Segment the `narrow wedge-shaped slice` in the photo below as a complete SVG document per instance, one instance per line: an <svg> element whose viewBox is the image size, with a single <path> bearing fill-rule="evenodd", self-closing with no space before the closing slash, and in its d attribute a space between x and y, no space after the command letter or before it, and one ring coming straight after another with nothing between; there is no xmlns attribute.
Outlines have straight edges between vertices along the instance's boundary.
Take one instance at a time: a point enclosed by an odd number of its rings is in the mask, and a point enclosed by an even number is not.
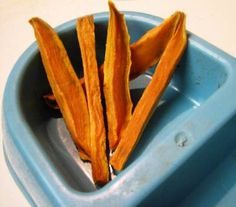
<svg viewBox="0 0 236 207"><path fill-rule="evenodd" d="M130 80L134 79L158 62L170 39L172 35L176 28L177 22L178 22L181 15L181 12L177 11L168 18L164 20L161 24L148 31L139 39L131 45L131 57L132 63L130 73Z"/></svg>
<svg viewBox="0 0 236 207"><path fill-rule="evenodd" d="M110 163L115 170L121 170L126 162L130 154L134 148L138 141L153 111L156 105L168 84L171 78L175 68L181 57L183 53L186 46L187 40L187 36L185 28L185 16L182 12L177 27L164 52L156 69L151 81L145 90L135 109L131 119L125 131L122 135L122 139L118 145L116 150L111 158Z"/></svg>
<svg viewBox="0 0 236 207"><path fill-rule="evenodd" d="M129 75L131 63L131 56L129 42L129 36L125 20L123 15L116 9L114 4L110 0L109 2L110 16L108 26L106 48L104 66L104 93L106 106L106 110L108 126L108 137L110 149L114 150L119 141L120 134L124 130L128 123L131 117L132 105L129 88Z"/></svg>
<svg viewBox="0 0 236 207"><path fill-rule="evenodd" d="M94 21L93 16L86 16L78 19L76 27L82 58L84 73L85 86L87 98L89 112L90 124L90 132L91 154L91 158L92 172L93 178L95 183L100 184L106 184L109 180L109 171L107 158L106 151L106 132L104 123L103 110L101 99L101 94L99 78L98 73L98 69L96 57L95 44Z"/></svg>
<svg viewBox="0 0 236 207"><path fill-rule="evenodd" d="M57 34L53 29L53 28L40 18L32 18L30 22L34 29L35 35L39 48L42 60L47 76L50 85L57 102L61 111L67 127L75 143L80 150L80 156L84 159L89 159L90 153L90 144L89 121L89 114L85 95L83 89L70 61L67 53L62 42Z"/></svg>

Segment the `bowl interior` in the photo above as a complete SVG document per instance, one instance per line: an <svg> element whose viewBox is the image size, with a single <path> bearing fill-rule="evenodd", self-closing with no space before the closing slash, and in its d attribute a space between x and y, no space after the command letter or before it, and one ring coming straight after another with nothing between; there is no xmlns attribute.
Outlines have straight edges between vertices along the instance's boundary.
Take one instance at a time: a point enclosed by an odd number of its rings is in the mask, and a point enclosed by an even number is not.
<svg viewBox="0 0 236 207"><path fill-rule="evenodd" d="M70 136L59 113L50 109L44 102L42 96L50 92L50 87L47 80L41 60L39 52L32 54L23 72L19 86L19 102L20 110L27 124L34 135L33 139L43 151L51 163L57 170L60 177L71 187L78 191L87 192L95 191L96 189L91 179L89 165L81 164L76 153L76 149L71 141ZM140 141L128 162L127 166L134 162L140 156L144 153L146 148L153 139L158 139L158 134L161 130L165 130L165 126L182 116L185 116L194 110L199 107L223 85L227 78L227 72L220 61L215 61L216 57L210 55L200 48L195 46L194 41L189 41L189 44L181 61L178 65L174 75L160 102L150 120L142 136ZM82 75L82 64L76 32L74 28L70 28L59 33L64 43L72 63L79 77ZM98 65L102 64L104 59L106 38L107 19L96 21L96 48ZM147 30L155 26L154 23L131 18L127 18L128 27L131 38L131 42L133 42L143 35ZM131 92L134 103L137 103L144 89L145 85L150 79L155 68L151 68L146 74L131 83Z"/></svg>

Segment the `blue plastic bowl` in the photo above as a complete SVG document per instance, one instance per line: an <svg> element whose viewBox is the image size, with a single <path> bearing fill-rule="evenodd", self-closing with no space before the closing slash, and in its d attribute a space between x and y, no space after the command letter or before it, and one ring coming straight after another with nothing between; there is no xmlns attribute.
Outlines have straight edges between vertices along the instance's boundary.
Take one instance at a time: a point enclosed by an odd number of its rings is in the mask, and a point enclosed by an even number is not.
<svg viewBox="0 0 236 207"><path fill-rule="evenodd" d="M236 60L208 43L189 33L189 42L185 53L168 87L145 130L140 141L123 171L109 183L100 189L96 189L81 165L77 163L78 158L64 150L68 133L62 123L44 103L42 96L50 90L44 71L36 43L32 44L23 54L16 63L9 77L5 90L3 105L4 139L4 148L6 160L13 176L30 202L34 206L108 206L214 206L222 204L222 206L233 206L236 202L235 196L236 190L236 112ZM132 43L138 39L144 32L160 23L163 19L145 14L132 12L125 12ZM60 26L57 30L64 42L75 69L82 68L75 28L75 19ZM99 65L103 62L108 13L95 14L96 29L97 53ZM139 89L132 90L133 100L137 100L142 90L142 81L135 84L140 85ZM152 74L153 68L147 73Z"/></svg>

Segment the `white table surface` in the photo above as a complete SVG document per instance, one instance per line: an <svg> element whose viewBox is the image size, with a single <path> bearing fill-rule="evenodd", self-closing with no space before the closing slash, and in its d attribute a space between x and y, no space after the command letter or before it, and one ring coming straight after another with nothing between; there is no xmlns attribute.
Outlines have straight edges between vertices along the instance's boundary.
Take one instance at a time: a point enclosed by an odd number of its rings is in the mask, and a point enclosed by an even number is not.
<svg viewBox="0 0 236 207"><path fill-rule="evenodd" d="M35 40L32 29L28 22L31 17L36 16L43 18L52 26L56 26L67 21L83 15L108 10L107 4L107 0L66 0L62 1L54 0L0 0L0 110L2 110L2 100L4 87L8 76L15 62L25 49ZM236 28L235 24L236 18L236 0L178 0L174 1L168 0L116 0L115 2L119 10L127 10L148 13L165 18L171 14L176 10L180 10L185 12L187 16L187 29L192 32L220 48L236 58ZM26 207L30 206L12 179L6 166L3 154L2 143L2 129L0 129L0 184L0 207L8 207L15 206Z"/></svg>

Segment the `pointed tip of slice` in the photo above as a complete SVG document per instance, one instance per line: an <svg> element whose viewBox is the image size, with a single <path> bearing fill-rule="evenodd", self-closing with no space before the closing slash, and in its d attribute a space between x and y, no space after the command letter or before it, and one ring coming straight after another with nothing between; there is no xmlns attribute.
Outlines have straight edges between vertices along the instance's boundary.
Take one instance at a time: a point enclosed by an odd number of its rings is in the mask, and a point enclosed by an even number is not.
<svg viewBox="0 0 236 207"><path fill-rule="evenodd" d="M182 18L186 16L184 12L180 11L175 11L170 17L171 20L172 18L176 19L174 18L179 19L176 21L178 21Z"/></svg>
<svg viewBox="0 0 236 207"><path fill-rule="evenodd" d="M43 25L49 28L52 28L46 21L38 17L32 17L32 18L27 21L33 26L33 27L39 25Z"/></svg>
<svg viewBox="0 0 236 207"><path fill-rule="evenodd" d="M27 21L32 25L37 17L34 17L30 19Z"/></svg>
<svg viewBox="0 0 236 207"><path fill-rule="evenodd" d="M28 20L30 21L28 21L31 25L37 22L42 22L43 20L41 18L37 17L32 17L32 18Z"/></svg>
<svg viewBox="0 0 236 207"><path fill-rule="evenodd" d="M115 6L113 0L108 0L108 5L111 6Z"/></svg>
<svg viewBox="0 0 236 207"><path fill-rule="evenodd" d="M112 0L108 0L108 4L110 12L116 12L120 14L120 13L116 7L116 6Z"/></svg>

